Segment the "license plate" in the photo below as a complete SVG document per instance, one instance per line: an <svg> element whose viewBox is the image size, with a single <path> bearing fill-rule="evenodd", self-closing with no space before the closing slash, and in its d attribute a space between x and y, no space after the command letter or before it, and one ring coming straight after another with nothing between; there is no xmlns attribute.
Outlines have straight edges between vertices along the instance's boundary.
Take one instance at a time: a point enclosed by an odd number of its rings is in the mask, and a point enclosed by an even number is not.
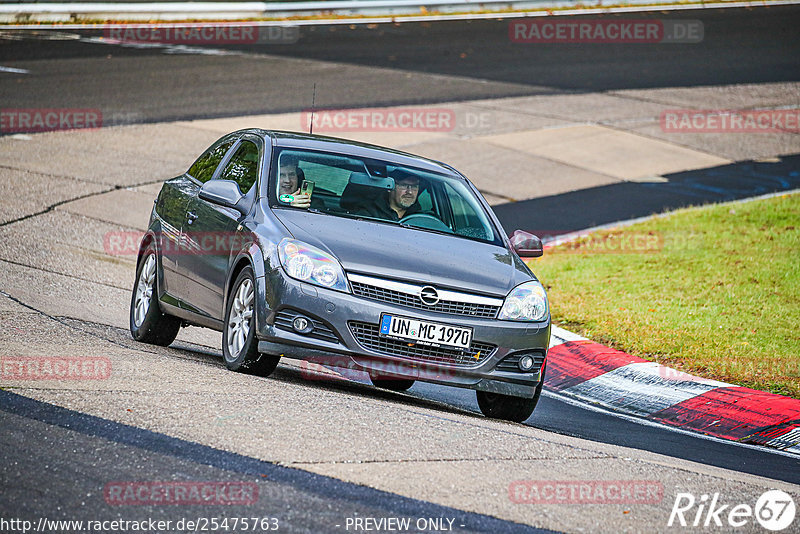
<svg viewBox="0 0 800 534"><path fill-rule="evenodd" d="M420 344L441 347L455 347L465 349L470 347L472 336L472 329L439 323L424 321L412 318L386 314L382 314L380 324L380 336L405 341L412 341Z"/></svg>

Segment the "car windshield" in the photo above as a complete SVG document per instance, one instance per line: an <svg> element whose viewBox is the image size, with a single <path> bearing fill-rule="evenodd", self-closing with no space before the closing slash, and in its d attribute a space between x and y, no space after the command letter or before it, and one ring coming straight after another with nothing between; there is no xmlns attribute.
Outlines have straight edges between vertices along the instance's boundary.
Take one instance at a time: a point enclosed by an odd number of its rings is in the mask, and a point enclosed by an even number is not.
<svg viewBox="0 0 800 534"><path fill-rule="evenodd" d="M283 207L309 210L341 217L369 219L498 244L502 243L487 213L475 195L461 178L423 171L417 168L400 166L387 162L306 150L284 149L277 154L278 165L273 167L271 182L273 203Z"/></svg>

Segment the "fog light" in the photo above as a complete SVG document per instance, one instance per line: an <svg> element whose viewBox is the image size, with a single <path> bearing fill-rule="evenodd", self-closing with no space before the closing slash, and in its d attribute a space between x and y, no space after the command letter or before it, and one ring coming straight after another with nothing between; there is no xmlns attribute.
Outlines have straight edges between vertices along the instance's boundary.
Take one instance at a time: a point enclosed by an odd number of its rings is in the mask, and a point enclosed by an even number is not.
<svg viewBox="0 0 800 534"><path fill-rule="evenodd" d="M534 366L535 362L533 358L529 355L525 355L520 358L518 362L518 366L521 371L526 372L530 371Z"/></svg>
<svg viewBox="0 0 800 534"><path fill-rule="evenodd" d="M313 330L313 326L310 320L303 316L298 316L293 319L292 324L293 329L298 333L303 334L307 334Z"/></svg>

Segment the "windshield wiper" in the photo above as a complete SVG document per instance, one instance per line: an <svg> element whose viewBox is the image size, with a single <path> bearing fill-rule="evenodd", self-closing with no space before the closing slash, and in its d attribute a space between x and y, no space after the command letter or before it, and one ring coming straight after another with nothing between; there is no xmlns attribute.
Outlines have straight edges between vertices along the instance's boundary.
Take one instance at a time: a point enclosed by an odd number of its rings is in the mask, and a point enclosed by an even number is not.
<svg viewBox="0 0 800 534"><path fill-rule="evenodd" d="M384 219L367 216L362 215L358 215L345 212L339 213L332 213L333 215L358 220L365 220L379 222L392 222Z"/></svg>
<svg viewBox="0 0 800 534"><path fill-rule="evenodd" d="M402 227L412 229L421 230L444 235L451 236L458 235L453 232L449 232L442 230L432 229L430 228L411 225L407 223L403 223L398 221L397 224Z"/></svg>

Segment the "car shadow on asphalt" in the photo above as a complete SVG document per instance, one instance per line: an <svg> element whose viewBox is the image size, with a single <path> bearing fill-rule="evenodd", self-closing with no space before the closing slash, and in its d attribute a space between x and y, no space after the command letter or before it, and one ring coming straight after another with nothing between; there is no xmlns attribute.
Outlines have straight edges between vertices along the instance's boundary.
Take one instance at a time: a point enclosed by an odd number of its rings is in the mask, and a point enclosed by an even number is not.
<svg viewBox="0 0 800 534"><path fill-rule="evenodd" d="M267 377L257 377L265 380L278 381L315 388L319 388L365 398L384 400L407 406L479 418L485 418L480 413L444 402L380 388L333 374L318 371L301 366L301 361L283 358L274 372ZM215 351L203 346L191 344L187 342L175 342L166 349L174 355L224 369L221 350ZM139 344L132 340L133 344Z"/></svg>
<svg viewBox="0 0 800 534"><path fill-rule="evenodd" d="M668 174L649 182L623 182L522 201L492 206L507 233L521 228L542 237L559 235L588 228L691 206L730 201L800 188L800 154L779 157L769 161L746 161L709 168Z"/></svg>
<svg viewBox="0 0 800 534"><path fill-rule="evenodd" d="M278 367L269 377L253 377L258 379L279 381L339 392L366 398L385 400L412 407L429 409L445 413L484 418L482 414L465 406L455 406L447 401L433 400L410 394L381 389L369 384L356 381L329 373L317 371L312 367L305 368L300 361L283 358ZM172 357L216 368L225 368L220 348L203 345L183 340L177 340L167 347L162 347L138 342L132 339L127 329L113 326L76 319L62 318L66 325L119 346L144 353ZM458 390L458 388L425 384L426 388ZM419 383L414 388L419 390Z"/></svg>

